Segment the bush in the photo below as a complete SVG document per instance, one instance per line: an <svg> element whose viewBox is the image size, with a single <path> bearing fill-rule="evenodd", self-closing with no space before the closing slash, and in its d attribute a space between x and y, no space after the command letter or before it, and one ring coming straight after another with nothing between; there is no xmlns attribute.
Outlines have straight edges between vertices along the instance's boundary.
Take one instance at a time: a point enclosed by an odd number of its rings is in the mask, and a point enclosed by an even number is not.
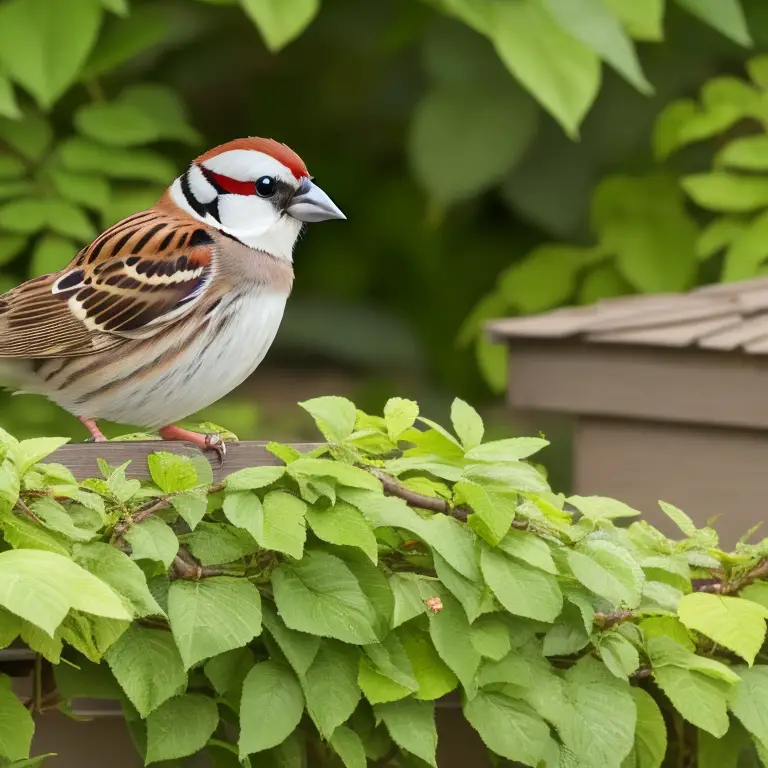
<svg viewBox="0 0 768 768"><path fill-rule="evenodd" d="M0 677L0 764L26 764L33 731L32 711L58 706L66 712L72 698L97 696L121 700L129 726L147 763L178 759L205 749L219 766L260 765L302 766L307 752L315 765L436 765L435 700L457 689L465 715L492 753L532 767L657 768L664 765L735 766L741 751L768 764L768 657L763 653L768 613L768 541L721 551L713 528L699 528L680 510L661 504L682 535L674 541L636 517L639 513L619 501L598 497L564 497L550 491L542 469L526 460L548 444L542 437L483 442L483 422L471 407L457 399L452 408L453 433L418 415L416 402L390 399L381 418L364 414L344 398L324 397L304 403L328 442L305 455L278 443L268 447L284 464L243 469L214 485L208 464L161 451L149 456L150 484L126 478L126 466L101 465L103 477L78 483L66 467L42 461L64 441L52 438L19 441L0 431L0 457L0 648L19 638L54 666L60 701L38 691L26 707L13 696L6 677Z"/></svg>

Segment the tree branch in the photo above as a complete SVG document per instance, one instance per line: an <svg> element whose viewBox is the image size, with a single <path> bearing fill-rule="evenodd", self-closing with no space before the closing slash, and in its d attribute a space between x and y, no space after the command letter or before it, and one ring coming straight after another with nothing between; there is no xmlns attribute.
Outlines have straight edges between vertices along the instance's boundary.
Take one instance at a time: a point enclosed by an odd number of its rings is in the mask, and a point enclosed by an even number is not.
<svg viewBox="0 0 768 768"><path fill-rule="evenodd" d="M756 581L768 575L768 558L762 558L758 563L742 575L734 577L728 580L707 580L695 587L695 591L729 595L737 592Z"/></svg>
<svg viewBox="0 0 768 768"><path fill-rule="evenodd" d="M29 518L34 522L38 524L43 525L43 521L39 518L21 498L18 498L15 505L17 507Z"/></svg>
<svg viewBox="0 0 768 768"><path fill-rule="evenodd" d="M172 581L177 579L190 580L196 581L205 578L224 575L228 572L223 566L202 566L182 549L175 558L168 576ZM183 551L186 556L182 555Z"/></svg>

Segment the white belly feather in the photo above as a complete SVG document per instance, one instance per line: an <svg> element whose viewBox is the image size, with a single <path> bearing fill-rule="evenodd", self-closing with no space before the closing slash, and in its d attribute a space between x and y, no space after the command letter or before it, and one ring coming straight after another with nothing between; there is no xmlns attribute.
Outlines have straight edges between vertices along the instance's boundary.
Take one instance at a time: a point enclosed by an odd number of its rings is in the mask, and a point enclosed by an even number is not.
<svg viewBox="0 0 768 768"><path fill-rule="evenodd" d="M87 403L88 416L153 428L175 423L219 400L248 378L264 358L275 337L283 316L287 295L256 290L234 297L226 297L215 310L205 331L192 340L170 368L129 380L117 390L106 392ZM80 406L67 408L76 413L84 408ZM216 333L223 323L225 331ZM59 394L58 401L67 409Z"/></svg>

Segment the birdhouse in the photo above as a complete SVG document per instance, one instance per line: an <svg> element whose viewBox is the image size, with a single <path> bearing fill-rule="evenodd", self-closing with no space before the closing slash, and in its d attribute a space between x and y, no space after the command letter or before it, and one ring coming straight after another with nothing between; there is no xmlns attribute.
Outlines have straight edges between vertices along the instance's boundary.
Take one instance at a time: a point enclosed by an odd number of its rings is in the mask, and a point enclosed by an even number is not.
<svg viewBox="0 0 768 768"><path fill-rule="evenodd" d="M706 287L688 293L623 297L584 307L561 309L535 316L502 319L491 322L487 328L492 340L506 343L509 349L509 401L516 409L567 414L574 418L573 492L582 495L603 495L619 499L642 511L650 521L672 535L673 528L656 504L660 498L686 511L700 525L717 514L726 545L732 545L745 531L766 519L764 496L768 471L768 279L760 279Z"/></svg>

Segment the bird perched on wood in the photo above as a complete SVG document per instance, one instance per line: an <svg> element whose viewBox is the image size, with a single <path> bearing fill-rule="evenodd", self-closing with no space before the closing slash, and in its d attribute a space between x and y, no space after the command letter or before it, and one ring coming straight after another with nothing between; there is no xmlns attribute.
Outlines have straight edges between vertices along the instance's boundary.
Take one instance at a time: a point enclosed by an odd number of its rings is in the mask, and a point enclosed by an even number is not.
<svg viewBox="0 0 768 768"><path fill-rule="evenodd" d="M0 376L14 388L44 395L80 419L97 442L105 439L95 420L104 419L156 430L166 440L187 440L223 455L222 438L183 430L173 424L218 400L244 381L259 365L275 338L293 282L292 251L305 222L346 218L325 192L314 183L298 154L272 139L244 138L217 147L196 158L153 207L116 223L79 252L64 270L32 279L0 296Z"/></svg>

